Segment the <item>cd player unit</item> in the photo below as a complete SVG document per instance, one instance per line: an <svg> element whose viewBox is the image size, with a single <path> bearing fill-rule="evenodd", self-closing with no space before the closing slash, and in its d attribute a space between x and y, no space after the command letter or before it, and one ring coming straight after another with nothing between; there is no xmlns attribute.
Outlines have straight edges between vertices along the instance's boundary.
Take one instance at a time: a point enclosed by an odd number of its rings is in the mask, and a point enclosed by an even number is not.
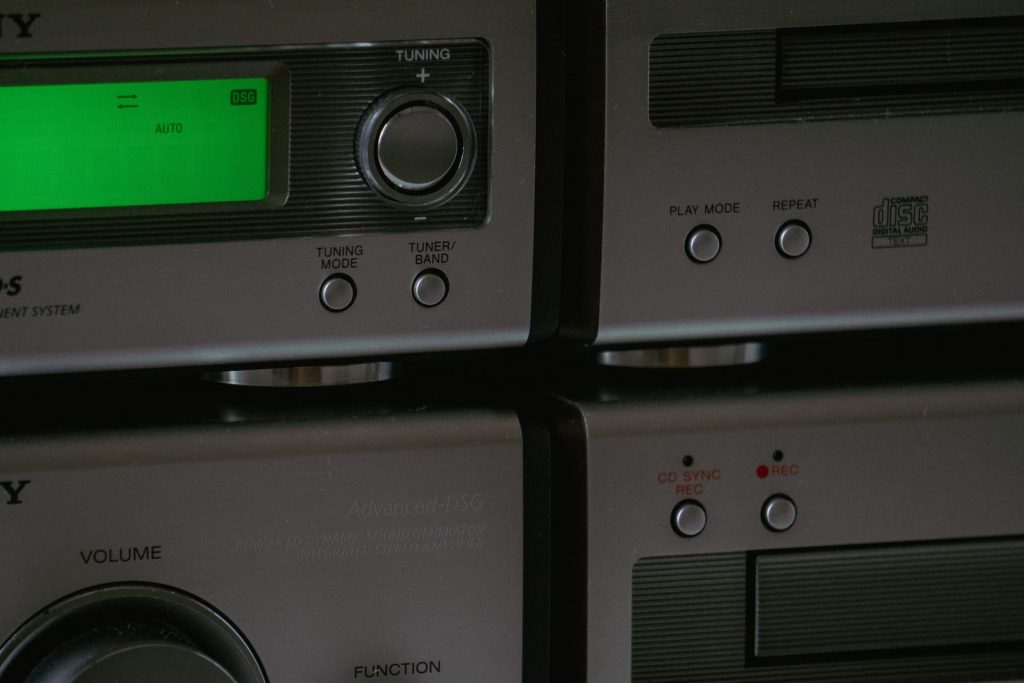
<svg viewBox="0 0 1024 683"><path fill-rule="evenodd" d="M546 681L546 659L532 645L531 626L547 624L546 556L533 554L546 535L545 490L537 488L531 469L547 455L530 447L514 411L495 408L444 408L419 404L412 408L321 409L304 418L272 406L255 420L231 407L221 419L95 428L3 436L0 460L0 532L11 550L0 555L0 578L13 590L0 609L0 682L139 681L224 683L397 681L458 683Z"/></svg>
<svg viewBox="0 0 1024 683"><path fill-rule="evenodd" d="M566 334L597 347L690 346L791 334L1021 320L1024 316L1024 232L1020 228L1024 202L1018 179L1024 147L1024 1L907 3L872 2L608 0L589 4L571 45L579 135L569 142L573 196L568 202L571 266L582 287L567 292Z"/></svg>
<svg viewBox="0 0 1024 683"><path fill-rule="evenodd" d="M535 215L536 18L533 3L454 0L376 3L287 0L258 7L235 3L153 2L133 8L112 0L79 5L49 0L33 0L0 12L0 127L10 134L0 161L0 306L0 375L191 365L235 366L523 345L531 333Z"/></svg>
<svg viewBox="0 0 1024 683"><path fill-rule="evenodd" d="M555 667L561 679L593 683L714 681L1004 681L1024 678L1024 501L1018 489L1024 480L1024 382L1002 380L850 387L839 389L786 388L614 394L563 401L555 445L555 489L561 493L555 517Z"/></svg>

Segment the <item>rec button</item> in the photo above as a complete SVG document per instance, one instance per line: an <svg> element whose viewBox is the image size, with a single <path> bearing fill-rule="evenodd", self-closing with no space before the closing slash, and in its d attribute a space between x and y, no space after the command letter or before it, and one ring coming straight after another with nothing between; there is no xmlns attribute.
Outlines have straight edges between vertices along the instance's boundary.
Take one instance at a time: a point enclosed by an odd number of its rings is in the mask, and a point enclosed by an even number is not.
<svg viewBox="0 0 1024 683"><path fill-rule="evenodd" d="M762 521L766 528L772 531L779 532L786 531L794 525L797 515L797 509L794 501L787 496L781 494L777 494L768 498L762 506Z"/></svg>
<svg viewBox="0 0 1024 683"><path fill-rule="evenodd" d="M319 298L322 305L331 312L342 312L352 305L356 297L356 288L354 282L349 276L342 274L334 274L324 280L320 287Z"/></svg>

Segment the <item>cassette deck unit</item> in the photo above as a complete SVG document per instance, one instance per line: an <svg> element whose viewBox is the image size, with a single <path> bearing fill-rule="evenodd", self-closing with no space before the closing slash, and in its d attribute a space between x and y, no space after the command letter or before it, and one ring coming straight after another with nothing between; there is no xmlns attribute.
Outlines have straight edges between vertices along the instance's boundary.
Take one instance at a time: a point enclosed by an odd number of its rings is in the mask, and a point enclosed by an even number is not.
<svg viewBox="0 0 1024 683"><path fill-rule="evenodd" d="M72 3L38 0L5 10L0 29L0 127L18 131L0 162L0 324L4 325L0 375L185 365L235 366L521 345L554 323L530 318L534 284L534 193L537 45L534 3L408 2L362 3L291 0L255 7L248 3L156 2L127 8L122 2Z"/></svg>
<svg viewBox="0 0 1024 683"><path fill-rule="evenodd" d="M1020 320L1024 315L1024 238L1018 177L1024 142L1024 3L948 1L927 3L778 1L766 2L646 1L583 3L575 37L572 101L583 102L569 149L572 217L567 223L570 264L581 287L566 291L564 329L571 338L600 347L679 346L764 339L777 335Z"/></svg>
<svg viewBox="0 0 1024 683"><path fill-rule="evenodd" d="M604 683L627 681L900 681L1019 680L1024 674L1024 624L1021 582L1024 578L1024 501L1018 491L1024 476L1024 385L1017 379L973 379L969 381L848 385L841 388L738 386L686 390L605 390L564 400L556 427L554 488L559 492L555 517L555 669L562 679Z"/></svg>

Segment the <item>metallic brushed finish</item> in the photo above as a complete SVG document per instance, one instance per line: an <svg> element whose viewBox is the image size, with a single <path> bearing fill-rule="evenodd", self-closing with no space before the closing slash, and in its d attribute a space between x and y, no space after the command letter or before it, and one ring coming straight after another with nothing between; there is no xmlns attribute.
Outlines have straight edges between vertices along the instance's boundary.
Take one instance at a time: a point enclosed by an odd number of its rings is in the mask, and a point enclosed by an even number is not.
<svg viewBox="0 0 1024 683"><path fill-rule="evenodd" d="M394 363L384 361L338 365L310 366L234 370L207 373L203 376L208 380L229 385L261 387L303 388L360 384L390 380L399 374Z"/></svg>
<svg viewBox="0 0 1024 683"><path fill-rule="evenodd" d="M761 362L765 356L765 345L757 342L747 342L732 344L688 346L598 351L595 355L596 361L599 365L619 367L679 369L741 365Z"/></svg>

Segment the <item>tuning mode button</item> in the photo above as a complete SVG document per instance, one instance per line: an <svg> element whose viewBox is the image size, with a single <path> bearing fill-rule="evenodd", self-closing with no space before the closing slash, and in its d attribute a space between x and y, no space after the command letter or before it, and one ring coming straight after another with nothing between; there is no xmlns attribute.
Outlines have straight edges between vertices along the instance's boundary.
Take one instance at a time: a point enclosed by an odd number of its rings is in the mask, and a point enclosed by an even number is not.
<svg viewBox="0 0 1024 683"><path fill-rule="evenodd" d="M395 203L427 207L443 203L456 194L463 186L472 172L475 160L476 138L474 126L467 112L452 99L428 89L404 89L383 95L367 111L360 125L357 142L359 166L365 180L378 194Z"/></svg>
<svg viewBox="0 0 1024 683"><path fill-rule="evenodd" d="M353 279L344 274L335 274L330 276L322 282L319 292L319 298L323 307L332 312L340 312L346 310L354 303L356 296L356 287Z"/></svg>

